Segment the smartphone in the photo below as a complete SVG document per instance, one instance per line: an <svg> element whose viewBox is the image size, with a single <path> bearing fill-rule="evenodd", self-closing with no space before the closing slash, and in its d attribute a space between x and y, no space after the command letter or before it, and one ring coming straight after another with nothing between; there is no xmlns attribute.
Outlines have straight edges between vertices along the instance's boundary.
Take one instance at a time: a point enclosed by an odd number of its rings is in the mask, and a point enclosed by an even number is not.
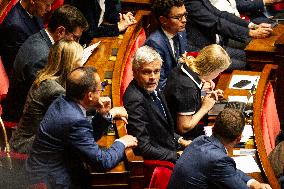
<svg viewBox="0 0 284 189"><path fill-rule="evenodd" d="M240 88L242 88L246 86L252 82L248 80L242 80L238 82L233 85L233 87Z"/></svg>

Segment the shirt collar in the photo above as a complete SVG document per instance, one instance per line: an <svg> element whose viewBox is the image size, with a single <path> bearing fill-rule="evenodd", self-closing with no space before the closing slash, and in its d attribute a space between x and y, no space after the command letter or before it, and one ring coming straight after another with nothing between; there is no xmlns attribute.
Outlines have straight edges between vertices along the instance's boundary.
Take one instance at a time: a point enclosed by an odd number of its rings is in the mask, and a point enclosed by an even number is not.
<svg viewBox="0 0 284 189"><path fill-rule="evenodd" d="M182 63L181 68L182 72L186 74L197 86L199 89L202 89L202 86L203 84L201 80L198 75L199 74L197 74L188 68L189 67L185 65L183 64Z"/></svg>
<svg viewBox="0 0 284 189"><path fill-rule="evenodd" d="M172 39L175 35L171 34L162 28L163 31L168 39Z"/></svg>
<svg viewBox="0 0 284 189"><path fill-rule="evenodd" d="M46 32L48 37L49 37L50 40L52 44L52 46L55 42L53 38L50 34L48 30L46 28L45 30Z"/></svg>
<svg viewBox="0 0 284 189"><path fill-rule="evenodd" d="M77 103L80 108L81 109L84 116L85 118L86 116L86 110L81 104Z"/></svg>

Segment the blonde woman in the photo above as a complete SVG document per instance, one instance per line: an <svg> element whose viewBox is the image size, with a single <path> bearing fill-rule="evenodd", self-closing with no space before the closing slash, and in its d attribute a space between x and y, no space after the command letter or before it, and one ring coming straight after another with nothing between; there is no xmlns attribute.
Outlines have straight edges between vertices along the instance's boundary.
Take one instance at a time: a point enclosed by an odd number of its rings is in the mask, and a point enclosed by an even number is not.
<svg viewBox="0 0 284 189"><path fill-rule="evenodd" d="M222 96L223 92L220 90L214 91L214 83L211 81L218 76L222 72L228 68L231 63L231 61L225 50L220 45L213 44L202 49L196 58L190 57L184 57L182 64L173 70L168 78L166 86L164 91L168 105L175 122L177 133L181 134L188 139L192 139L202 134L204 134L202 125L198 125L198 123L208 112L213 106L218 99L218 96ZM206 95L201 99L201 93L202 89L206 89Z"/></svg>
<svg viewBox="0 0 284 189"><path fill-rule="evenodd" d="M12 150L16 151L20 153L29 153L32 144L36 133L40 123L51 102L55 99L60 95L65 94L65 90L67 75L74 69L82 65L81 60L83 50L82 46L78 43L74 41L67 41L63 40L56 43L52 46L50 50L48 59L48 63L45 68L38 73L37 77L34 82L29 91L22 116L19 122L17 129L12 137L10 141Z"/></svg>

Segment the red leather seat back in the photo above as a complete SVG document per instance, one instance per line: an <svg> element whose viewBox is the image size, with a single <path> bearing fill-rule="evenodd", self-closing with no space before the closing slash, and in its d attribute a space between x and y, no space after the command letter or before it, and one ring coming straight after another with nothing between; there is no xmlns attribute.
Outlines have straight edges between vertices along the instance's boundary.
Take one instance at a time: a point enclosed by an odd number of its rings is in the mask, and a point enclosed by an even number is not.
<svg viewBox="0 0 284 189"><path fill-rule="evenodd" d="M280 131L280 123L277 112L273 89L272 85L269 82L266 89L264 101L262 114L261 117L262 123L262 127L263 139L265 144L265 148L268 155L275 147L275 141L276 137Z"/></svg>
<svg viewBox="0 0 284 189"><path fill-rule="evenodd" d="M8 6L4 7L4 9L1 15L0 16L0 24L1 24L11 9L18 1L19 0L10 0L10 2L6 5Z"/></svg>

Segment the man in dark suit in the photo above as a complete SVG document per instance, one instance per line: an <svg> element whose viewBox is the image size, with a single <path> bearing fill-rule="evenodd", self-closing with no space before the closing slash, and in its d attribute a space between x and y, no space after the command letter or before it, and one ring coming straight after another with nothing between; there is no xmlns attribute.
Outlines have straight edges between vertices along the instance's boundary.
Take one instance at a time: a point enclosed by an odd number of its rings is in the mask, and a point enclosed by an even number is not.
<svg viewBox="0 0 284 189"><path fill-rule="evenodd" d="M68 77L66 84L66 97L60 96L51 104L42 121L37 135L33 144L30 156L27 161L27 171L33 183L45 182L49 188L77 188L87 188L86 173L83 163L87 163L97 170L104 170L109 169L117 165L123 158L125 148L132 147L137 145L137 140L135 137L128 135L116 140L110 148L104 150L100 149L96 142L102 133L112 122L112 118L127 118L127 113L123 107L117 107L110 109L111 100L107 97L99 97L102 90L100 79L94 68L88 67L79 67L72 72ZM97 112L92 119L92 124L86 117L86 111L96 108Z"/></svg>
<svg viewBox="0 0 284 189"><path fill-rule="evenodd" d="M90 26L88 30L84 32L82 38L80 42L84 44L89 44L94 37L113 36L119 35L120 32L124 31L131 25L137 23L131 12L124 14L120 14L120 10L118 9L119 1L117 0L66 0L65 3L68 3L78 8L84 15L88 21Z"/></svg>
<svg viewBox="0 0 284 189"><path fill-rule="evenodd" d="M240 18L232 14L225 11L221 11L212 5L209 0L185 0L185 5L187 10L189 14L187 21L186 28L188 43L198 51L204 47L211 44L217 43L223 46L232 59L232 63L229 69L242 69L246 66L245 59L245 53L242 48L236 48L228 45L228 39L232 39L236 41L244 43L248 43L252 38L264 38L269 36L272 31L270 24L263 23L259 25L254 24Z"/></svg>
<svg viewBox="0 0 284 189"><path fill-rule="evenodd" d="M134 149L135 154L143 156L143 158L148 159L166 160L167 161L175 162L179 156L177 152L179 144L184 147L188 145L190 141L187 141L174 132L174 124L162 93L156 90L158 84L162 62L160 55L152 48L148 46L141 46L134 55L133 64L133 69L134 79L127 88L123 97L123 103L128 113L129 121L128 119L127 129L128 133L138 138L138 147Z"/></svg>
<svg viewBox="0 0 284 189"><path fill-rule="evenodd" d="M168 75L173 68L177 66L179 57L188 50L187 43L185 28L187 12L186 11L183 0L155 0L153 3L153 11L156 17L160 24L160 27L149 36L146 41L145 44L155 49L160 55L163 61L163 65L162 66L160 75L159 88L164 88Z"/></svg>
<svg viewBox="0 0 284 189"><path fill-rule="evenodd" d="M235 109L224 109L217 117L213 130L213 134L211 137L201 136L193 140L191 144L186 148L175 166L168 185L168 189L187 189L191 188L198 189L248 189L248 188L255 189L271 189L271 187L267 184L260 183L246 175L245 173L240 170L236 169L235 161L227 154L229 150L239 143L245 124L245 120L241 112Z"/></svg>
<svg viewBox="0 0 284 189"><path fill-rule="evenodd" d="M25 40L31 35L37 32L43 28L43 22L41 18L43 15L51 10L51 5L54 0L36 0L32 1L28 0L21 0L12 8L5 18L3 22L0 26L0 52L4 65L6 71L10 76L10 72L13 66L13 63L18 50Z"/></svg>
<svg viewBox="0 0 284 189"><path fill-rule="evenodd" d="M47 29L41 29L38 33L34 34L27 39L20 48L15 59L14 66L14 70L7 97L3 103L4 109L4 119L12 121L19 121L23 111L23 109L28 92L32 84L35 79L38 72L43 69L47 62L50 46L59 40L63 39L79 41L83 31L87 29L88 25L87 21L79 10L75 7L69 5L65 5L55 10L51 18Z"/></svg>

